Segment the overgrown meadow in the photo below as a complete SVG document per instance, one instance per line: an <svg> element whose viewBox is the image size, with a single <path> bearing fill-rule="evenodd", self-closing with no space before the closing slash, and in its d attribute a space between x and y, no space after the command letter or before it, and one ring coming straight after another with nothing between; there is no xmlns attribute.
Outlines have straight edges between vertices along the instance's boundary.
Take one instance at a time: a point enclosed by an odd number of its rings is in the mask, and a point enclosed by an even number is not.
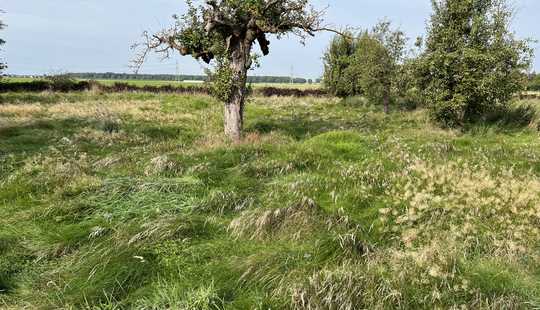
<svg viewBox="0 0 540 310"><path fill-rule="evenodd" d="M535 309L540 307L540 146L538 118L530 108L531 123L508 114L492 124L471 126L463 131L445 130L432 125L425 110L394 110L387 115L361 98L251 98L247 106L245 141L230 145L223 137L222 105L209 97L126 93L108 94L84 93L7 93L0 96L0 308L11 309L400 309ZM516 102L515 109L527 105L540 109L540 101Z"/></svg>

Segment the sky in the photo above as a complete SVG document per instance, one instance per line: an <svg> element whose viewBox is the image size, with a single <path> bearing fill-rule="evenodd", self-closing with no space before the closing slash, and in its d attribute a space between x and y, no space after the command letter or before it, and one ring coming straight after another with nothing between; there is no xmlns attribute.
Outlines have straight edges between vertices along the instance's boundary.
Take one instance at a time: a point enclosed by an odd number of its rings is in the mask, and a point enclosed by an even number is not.
<svg viewBox="0 0 540 310"><path fill-rule="evenodd" d="M129 62L135 54L129 47L139 40L143 30L157 31L172 24L172 14L182 14L185 10L184 0L2 0L0 7L5 13L0 16L9 26L0 34L7 42L0 55L8 64L7 74L48 74L66 72L123 72L130 73ZM431 0L312 0L313 5L317 8L326 9L326 23L336 28L356 27L361 29L370 28L380 20L386 18L405 32L413 43L416 37L424 34L426 23L431 13ZM313 38L308 39L303 46L295 36L271 40L271 54L261 59L261 67L253 71L251 75L273 75L315 78L322 76L322 56L332 37L331 33L319 33ZM512 27L520 38L540 39L539 15L540 0L510 0L516 11ZM182 74L202 74L205 66L191 58L176 55L164 61L157 56L150 57L143 67L141 73L167 73L174 74L178 71ZM537 49L539 54L534 63L534 69L540 72L540 44L536 43L532 46Z"/></svg>

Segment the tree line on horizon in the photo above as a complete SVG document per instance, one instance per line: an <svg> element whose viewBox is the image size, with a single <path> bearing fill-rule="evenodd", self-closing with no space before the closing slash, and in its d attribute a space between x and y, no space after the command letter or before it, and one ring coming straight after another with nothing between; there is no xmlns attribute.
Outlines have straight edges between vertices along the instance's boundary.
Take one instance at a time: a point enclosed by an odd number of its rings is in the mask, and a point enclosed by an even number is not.
<svg viewBox="0 0 540 310"><path fill-rule="evenodd" d="M209 77L206 75L187 75L183 74L179 75L169 74L141 74L119 73L110 72L100 73L85 72L81 73L68 73L67 75L73 78L95 80L103 79L112 80L148 80L171 81L208 81ZM322 79L311 79L296 77L293 78L284 76L248 76L247 81L250 83L279 83L283 84L290 83L296 84L319 83Z"/></svg>

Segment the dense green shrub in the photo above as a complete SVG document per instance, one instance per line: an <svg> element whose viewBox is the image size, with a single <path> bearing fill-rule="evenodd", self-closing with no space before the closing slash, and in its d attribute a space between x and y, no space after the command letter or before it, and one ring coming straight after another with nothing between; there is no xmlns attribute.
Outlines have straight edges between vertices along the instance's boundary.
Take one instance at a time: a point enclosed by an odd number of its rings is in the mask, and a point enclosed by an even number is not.
<svg viewBox="0 0 540 310"><path fill-rule="evenodd" d="M324 85L330 93L340 97L363 95L372 103L384 105L388 111L390 101L406 93L407 87L410 83L405 83L407 70L403 68L405 62L404 55L406 40L403 31L391 29L391 23L386 20L376 25L372 30L362 32L358 37L336 36L331 43L324 57Z"/></svg>
<svg viewBox="0 0 540 310"><path fill-rule="evenodd" d="M512 14L505 0L437 0L432 2L434 11L429 24L425 50L417 63L419 82L419 88L422 89L424 98L431 108L433 118L445 126L460 126L465 123L483 119L491 111L499 106L505 106L516 93L524 89L524 71L530 67L532 53L527 41L517 39L509 29L509 24Z"/></svg>
<svg viewBox="0 0 540 310"><path fill-rule="evenodd" d="M50 82L51 87L53 91L58 91L65 92L70 91L74 88L78 81L71 77L67 74L57 74L55 75L50 75L45 78Z"/></svg>
<svg viewBox="0 0 540 310"><path fill-rule="evenodd" d="M388 112L390 102L393 98L397 98L403 90L399 87L403 79L400 67L403 63L404 48L406 41L404 33L398 30L392 30L390 22L384 21L375 26L371 32L364 32L357 41L357 49L353 59L353 65L355 72L357 72L356 78L364 94L372 103L384 105L385 112Z"/></svg>
<svg viewBox="0 0 540 310"><path fill-rule="evenodd" d="M351 96L360 94L360 88L357 81L353 66L354 55L357 48L357 40L353 38L353 35L349 33L349 37L338 35L334 37L323 58L324 64L324 70L323 83L326 89L332 94L336 96L343 97Z"/></svg>

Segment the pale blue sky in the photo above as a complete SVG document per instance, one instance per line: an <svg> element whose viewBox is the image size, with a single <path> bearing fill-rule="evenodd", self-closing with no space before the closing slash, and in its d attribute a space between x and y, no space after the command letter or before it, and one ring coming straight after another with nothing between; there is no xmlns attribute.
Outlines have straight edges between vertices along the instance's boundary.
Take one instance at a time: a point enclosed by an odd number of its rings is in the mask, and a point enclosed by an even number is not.
<svg viewBox="0 0 540 310"><path fill-rule="evenodd" d="M7 11L2 17L8 24L8 28L0 35L8 41L2 54L9 64L8 74L43 74L62 71L66 72L129 72L128 63L133 54L130 48L144 29L157 30L170 24L172 13L182 13L185 8L182 0L1 0L0 9ZM370 27L385 16L404 30L411 39L424 33L425 25L431 11L430 0L314 0L313 4L320 9L329 6L325 21L335 26ZM266 75L289 75L293 67L295 76L318 78L322 71L321 56L331 38L331 34L320 34L315 38L308 40L306 46L300 45L295 37L285 38L280 41L272 40L270 55L262 59L262 67L251 74ZM517 12L512 28L522 37L540 38L540 0L512 0ZM172 59L161 62L157 57L151 58L142 69L143 73L175 73L177 60L182 74L202 74L202 65L188 57L176 56ZM540 56L535 61L535 69L540 72ZM540 44L534 46L540 50Z"/></svg>

